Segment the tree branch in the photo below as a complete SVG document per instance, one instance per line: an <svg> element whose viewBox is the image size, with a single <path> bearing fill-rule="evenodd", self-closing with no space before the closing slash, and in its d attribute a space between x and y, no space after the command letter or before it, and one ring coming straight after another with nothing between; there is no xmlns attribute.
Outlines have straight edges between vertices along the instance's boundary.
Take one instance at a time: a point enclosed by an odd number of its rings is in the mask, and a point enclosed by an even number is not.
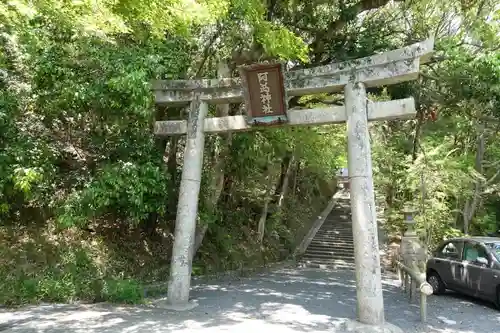
<svg viewBox="0 0 500 333"><path fill-rule="evenodd" d="M303 103L296 102L295 105L301 107L307 107L309 103L318 103L328 105L333 105L342 106L344 105L342 102L343 99L333 100L326 100L319 98L312 98Z"/></svg>
<svg viewBox="0 0 500 333"><path fill-rule="evenodd" d="M269 3L267 11L267 21L271 22L274 15L274 11L276 6L277 0L270 0Z"/></svg>
<svg viewBox="0 0 500 333"><path fill-rule="evenodd" d="M362 0L357 3L343 10L340 19L330 22L326 30L317 34L315 40L311 44L312 53L314 62L321 62L320 57L324 52L327 41L333 39L338 32L348 23L356 18L360 14L366 11L380 8L386 5L391 0ZM404 0L394 0L400 2Z"/></svg>
<svg viewBox="0 0 500 333"><path fill-rule="evenodd" d="M433 76L430 75L422 72L420 72L419 75L427 79L436 81L440 81L440 78Z"/></svg>
<svg viewBox="0 0 500 333"><path fill-rule="evenodd" d="M205 64L207 60L211 54L211 50L213 45L222 32L223 31L222 27L224 26L220 23L219 23L215 32L209 40L207 44L204 49L203 56L201 61L196 72L195 77L198 78L202 75L202 72Z"/></svg>
<svg viewBox="0 0 500 333"><path fill-rule="evenodd" d="M498 170L491 178L486 181L485 186L488 186L492 184L500 174L500 170Z"/></svg>

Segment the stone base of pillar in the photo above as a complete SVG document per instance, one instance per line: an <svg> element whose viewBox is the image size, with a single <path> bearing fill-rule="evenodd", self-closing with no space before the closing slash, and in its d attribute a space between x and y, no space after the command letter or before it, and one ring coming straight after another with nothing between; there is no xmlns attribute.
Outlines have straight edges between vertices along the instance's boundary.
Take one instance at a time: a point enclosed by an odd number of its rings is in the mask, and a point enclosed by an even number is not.
<svg viewBox="0 0 500 333"><path fill-rule="evenodd" d="M347 332L354 333L405 333L402 329L396 326L389 323L384 324L379 326L365 324L358 321L353 320L349 320L342 324L340 328L339 333L349 333Z"/></svg>
<svg viewBox="0 0 500 333"><path fill-rule="evenodd" d="M193 309L199 305L197 301L193 300L190 300L189 302L182 304L171 304L169 303L167 298L164 298L153 301L152 306L155 308L170 310L177 311L188 311Z"/></svg>

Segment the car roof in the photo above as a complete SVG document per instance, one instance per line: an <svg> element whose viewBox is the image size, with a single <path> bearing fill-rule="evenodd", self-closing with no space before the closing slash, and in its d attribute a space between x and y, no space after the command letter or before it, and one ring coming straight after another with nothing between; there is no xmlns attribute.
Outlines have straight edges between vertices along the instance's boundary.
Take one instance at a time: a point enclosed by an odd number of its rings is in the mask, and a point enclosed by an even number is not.
<svg viewBox="0 0 500 333"><path fill-rule="evenodd" d="M500 237L477 236L476 236L472 236L474 237L461 237L449 239L444 242L453 241L463 241L470 240L478 242L487 243L500 243Z"/></svg>

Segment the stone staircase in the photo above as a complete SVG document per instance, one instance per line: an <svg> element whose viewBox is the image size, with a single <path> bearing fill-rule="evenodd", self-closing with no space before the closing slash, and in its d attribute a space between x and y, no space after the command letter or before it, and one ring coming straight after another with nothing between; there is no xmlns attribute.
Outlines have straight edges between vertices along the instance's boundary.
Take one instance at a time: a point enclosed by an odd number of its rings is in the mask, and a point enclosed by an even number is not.
<svg viewBox="0 0 500 333"><path fill-rule="evenodd" d="M345 269L354 269L354 248L350 207L349 196L347 195L339 199L336 205L314 237L300 260L300 266L322 268Z"/></svg>

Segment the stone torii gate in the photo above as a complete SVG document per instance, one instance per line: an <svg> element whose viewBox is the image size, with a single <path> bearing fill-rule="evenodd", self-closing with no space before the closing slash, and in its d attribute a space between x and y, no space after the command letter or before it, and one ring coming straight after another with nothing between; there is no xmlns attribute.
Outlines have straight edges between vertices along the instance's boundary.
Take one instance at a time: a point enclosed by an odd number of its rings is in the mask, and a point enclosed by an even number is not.
<svg viewBox="0 0 500 333"><path fill-rule="evenodd" d="M190 104L188 120L168 121L157 121L154 128L155 136L187 135L179 197L167 301L174 308L190 308L189 298L193 251L202 168L205 133L212 133L256 130L263 124L274 124L280 126L308 126L347 122L348 162L356 270L358 315L359 322L373 327L385 325L378 238L372 172L371 151L368 129L368 121L413 118L416 113L413 98L381 102L372 102L367 99L366 88L394 84L418 78L420 64L427 62L432 54L434 42L430 39L403 48L355 60L307 69L283 72L281 65L253 65L241 70L241 78L221 79L156 81L152 84L157 104L176 105ZM293 96L330 92L340 92L344 90L345 106L294 110L286 110L286 98ZM209 103L214 104L235 103L245 101L247 115L206 118Z"/></svg>

